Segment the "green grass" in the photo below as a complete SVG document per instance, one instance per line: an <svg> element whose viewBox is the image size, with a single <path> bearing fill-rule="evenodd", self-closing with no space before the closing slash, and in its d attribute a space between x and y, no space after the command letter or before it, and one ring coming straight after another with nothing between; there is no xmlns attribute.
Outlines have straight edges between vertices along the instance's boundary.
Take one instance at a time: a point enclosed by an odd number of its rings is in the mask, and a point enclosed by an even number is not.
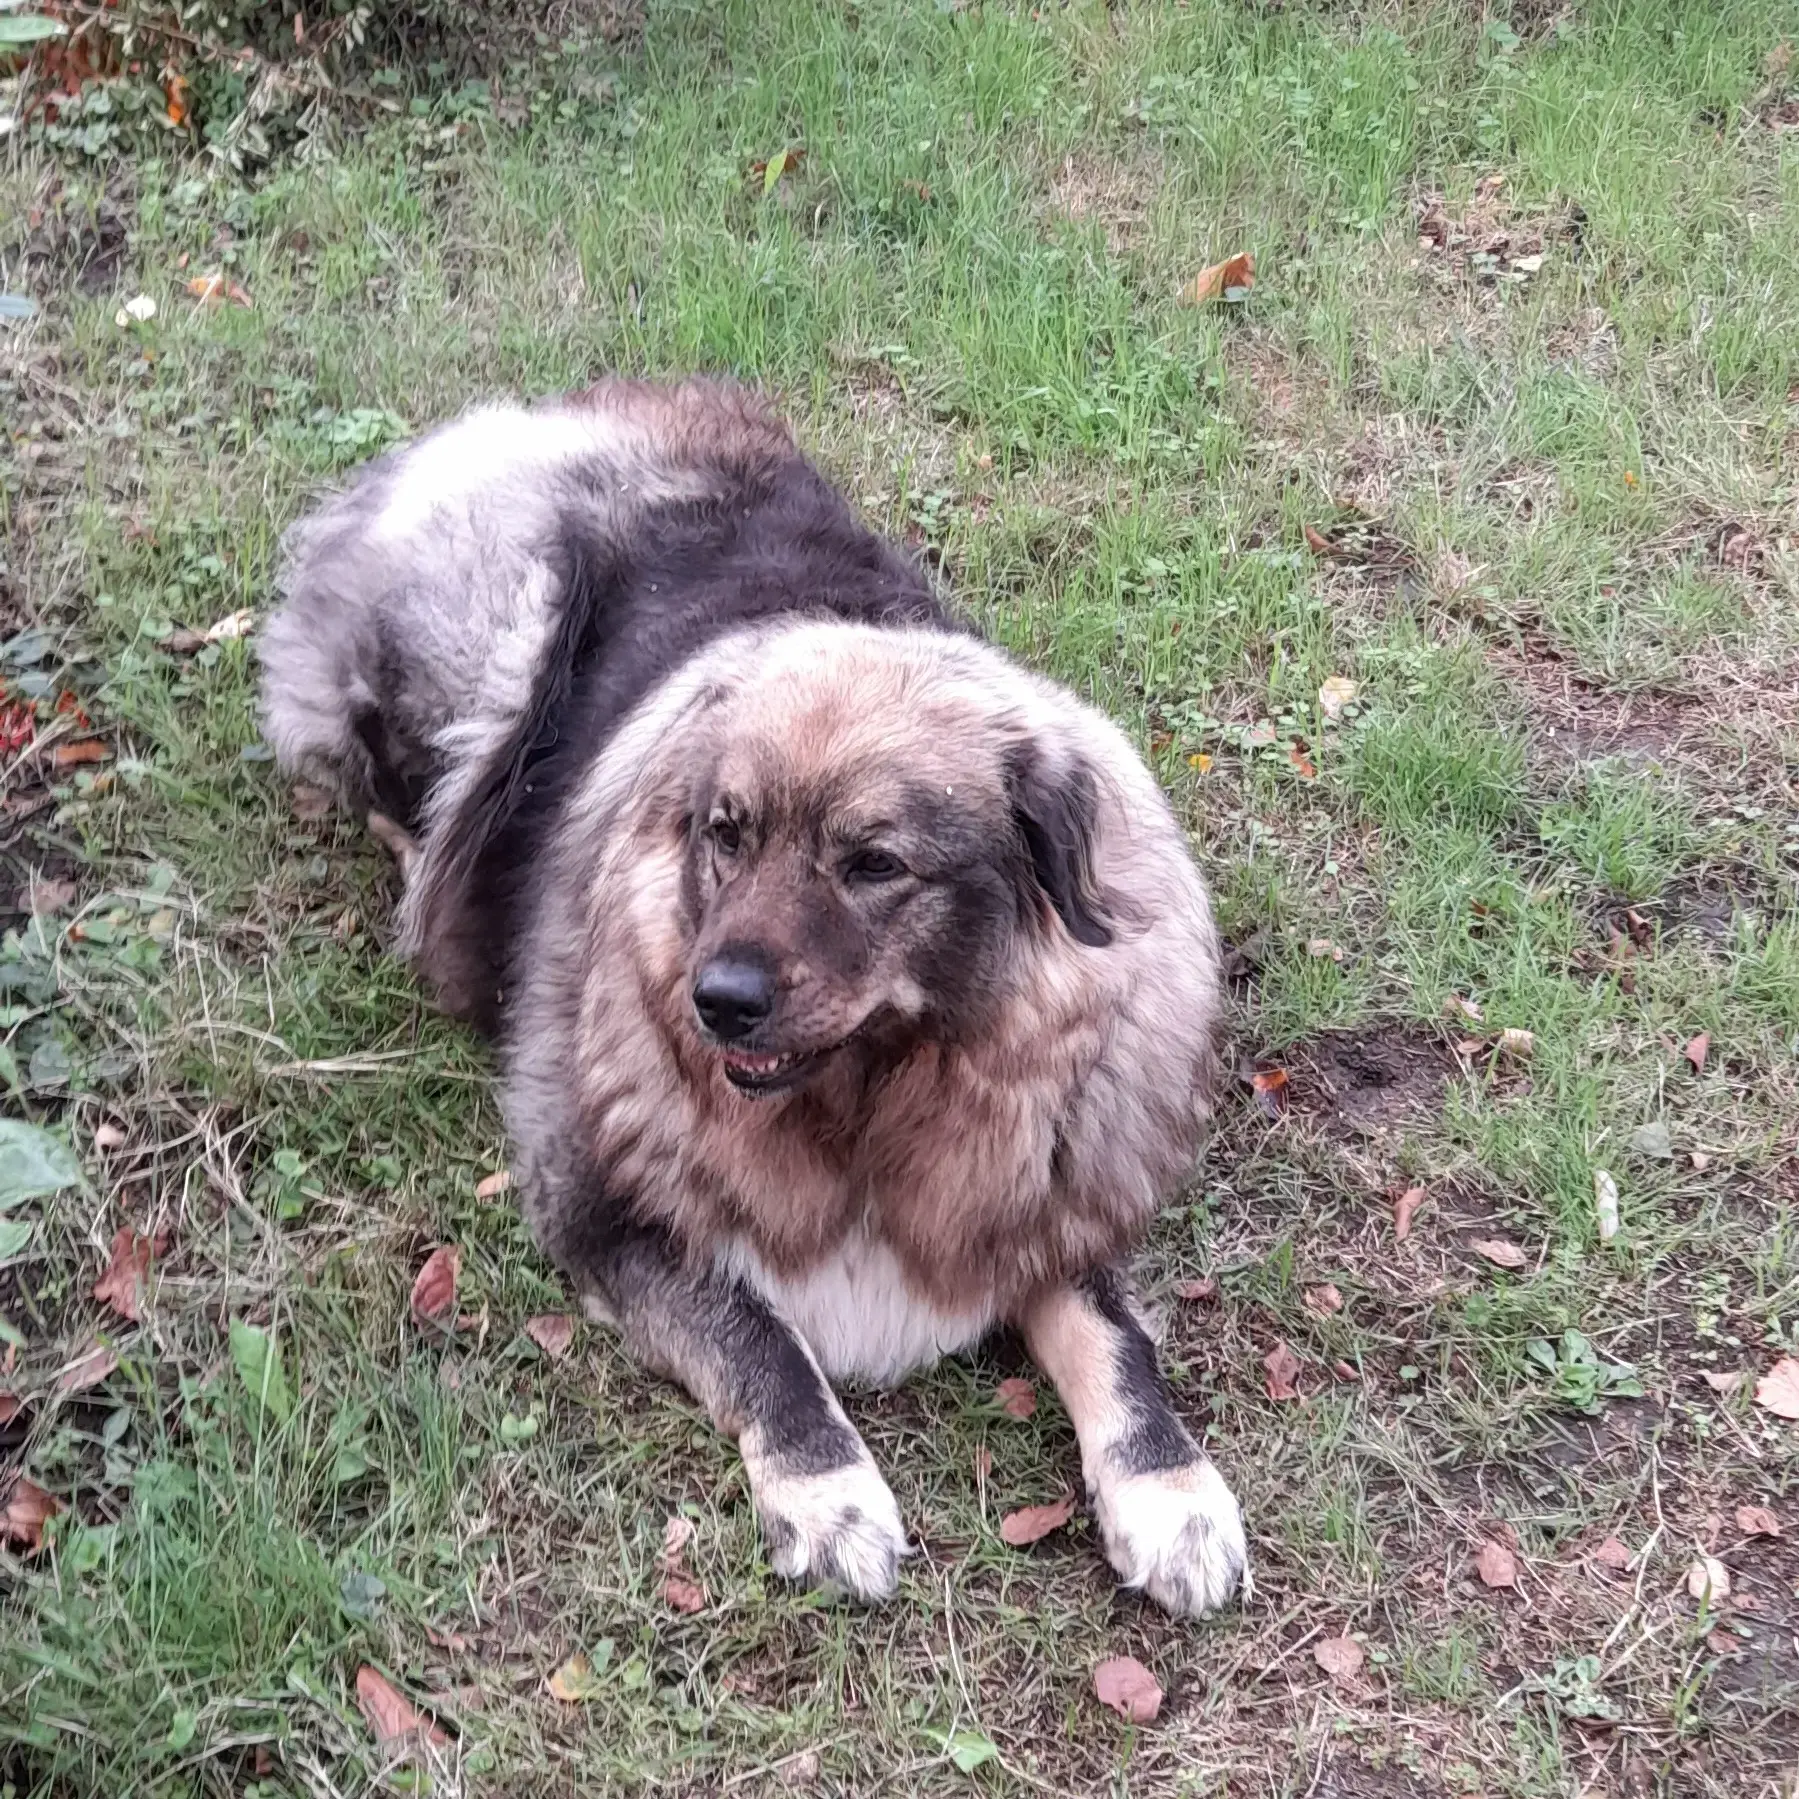
<svg viewBox="0 0 1799 1799"><path fill-rule="evenodd" d="M715 4L655 5L640 43L549 60L529 116L448 100L243 178L189 153L61 165L17 133L0 168L0 285L42 305L5 335L0 668L14 696L76 694L113 752L104 765L7 764L0 907L34 875L75 883L56 915L0 918L6 1107L67 1132L90 1187L18 1208L32 1239L0 1272L6 1458L68 1505L44 1554L0 1549L0 1788L24 1795L556 1791L1445 1795L1788 1794L1799 1743L1799 1435L1699 1378L1799 1350L1794 1117L1799 1117L1799 535L1799 133L1773 128L1799 15L1773 0L1515 6ZM1145 1258L1180 1394L1246 1503L1258 1583L1243 1610L1194 1628L1114 1594L1087 1521L1023 1554L998 1541L997 1518L1075 1480L1073 1440L1049 1393L1026 1424L994 1406L1004 1350L850 1404L922 1545L893 1606L862 1614L785 1590L766 1569L735 1453L596 1331L552 1363L522 1328L567 1300L509 1206L475 1194L506 1153L481 1051L431 1012L384 946L392 883L379 853L335 819L300 815L258 748L249 644L172 652L169 631L267 607L277 535L344 468L484 395L572 387L602 370L727 370L768 385L869 516L938 556L962 604L1007 645L1102 702L1134 733L1190 825L1239 959L1231 1061L1288 1067L1292 1107L1275 1120L1233 1087L1205 1163ZM451 1731L447 1750L408 1762L377 1746L352 1699L361 1666L378 1666ZM1575 1410L1530 1348L1576 1329L1645 1393ZM115 1229L168 1233L140 1325L91 1299ZM1150 1664L1170 1695L1156 1725L1129 1728L1092 1699L1092 1665L1121 1652ZM462 1329L446 1344L409 1320L409 1285L433 1244L460 1246ZM272 1331L295 1402L285 1419L255 1403L230 1360L230 1320ZM657 1551L680 1510L707 1609L682 1617L661 1598ZM1182 307L1181 283L1238 248L1258 262L1246 303ZM116 278L89 294L72 282L103 216L129 233ZM1280 1339L1307 1360L1303 1404L1269 1401L1260 1359ZM1734 1597L1703 1617L1682 1583L1701 1549L1731 1567ZM1510 1532L1523 1569L1515 1594L1479 1585L1473 1550ZM119 1360L102 1384L58 1395L58 1372L97 1333ZM592 1698L566 1707L542 1683L576 1649L600 1667ZM1311 1649L1348 1632L1369 1652L1361 1677L1332 1681ZM218 267L255 303L201 310L182 284ZM1616 1175L1625 1228L1599 1242L1594 1170ZM1744 1540L1742 1503L1772 1505L1788 1538ZM807 156L769 193L751 165L797 143ZM1590 1559L1611 1533L1644 1559L1620 1577ZM970 1774L949 1757L961 1730L999 1752ZM1391 1195L1416 1185L1428 1199L1396 1243ZM1511 1274L1469 1247L1498 1236L1528 1250ZM1332 674L1360 690L1336 720L1318 698ZM1668 1126L1672 1160L1631 1146L1646 1122ZM1433 206L1467 241L1420 241Z"/></svg>

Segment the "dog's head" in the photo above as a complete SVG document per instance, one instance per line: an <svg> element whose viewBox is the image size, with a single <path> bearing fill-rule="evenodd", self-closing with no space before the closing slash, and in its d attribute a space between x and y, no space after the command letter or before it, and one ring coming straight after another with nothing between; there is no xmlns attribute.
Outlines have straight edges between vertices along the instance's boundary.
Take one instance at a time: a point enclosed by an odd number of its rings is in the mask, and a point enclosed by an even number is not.
<svg viewBox="0 0 1799 1799"><path fill-rule="evenodd" d="M712 707L684 813L683 906L689 1027L720 1061L731 1084L748 1095L790 1094L811 1083L845 1046L958 1040L990 1017L1029 956L1056 938L1094 952L1112 942L1116 906L1096 880L1102 776L1043 690L986 649L924 634L815 628L788 634L755 652L761 663Z"/></svg>

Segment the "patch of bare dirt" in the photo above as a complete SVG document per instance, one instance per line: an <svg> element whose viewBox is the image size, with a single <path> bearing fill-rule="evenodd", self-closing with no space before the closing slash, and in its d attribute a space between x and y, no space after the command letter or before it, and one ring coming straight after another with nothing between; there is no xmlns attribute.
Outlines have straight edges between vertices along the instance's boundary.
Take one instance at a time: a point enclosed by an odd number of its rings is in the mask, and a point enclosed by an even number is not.
<svg viewBox="0 0 1799 1799"><path fill-rule="evenodd" d="M1514 210L1505 173L1493 172L1477 181L1466 207L1452 214L1446 195L1428 189L1419 199L1416 224L1420 263L1428 278L1442 289L1520 283L1535 275L1555 248L1578 244L1586 219L1580 207L1568 204L1523 215Z"/></svg>
<svg viewBox="0 0 1799 1799"><path fill-rule="evenodd" d="M1103 231L1108 252L1116 257L1129 249L1148 217L1149 199L1159 185L1158 172L1140 157L1124 160L1069 154L1051 185L1046 210L1050 217L1076 223L1096 223Z"/></svg>
<svg viewBox="0 0 1799 1799"><path fill-rule="evenodd" d="M1445 1084L1459 1074L1459 1064L1445 1041L1437 1033L1402 1023L1321 1034L1294 1048L1285 1057L1293 1112L1317 1122L1324 1130L1344 1137L1364 1137L1389 1132L1437 1110Z"/></svg>
<svg viewBox="0 0 1799 1799"><path fill-rule="evenodd" d="M1346 1754L1328 1765L1314 1790L1319 1799L1437 1799L1444 1789L1396 1763L1375 1764Z"/></svg>
<svg viewBox="0 0 1799 1799"><path fill-rule="evenodd" d="M1694 703L1676 696L1653 693L1617 693L1591 681L1550 646L1542 643L1490 648L1487 660L1522 696L1531 722L1527 746L1539 763L1552 766L1614 757L1644 764L1666 758L1677 749L1692 728Z"/></svg>

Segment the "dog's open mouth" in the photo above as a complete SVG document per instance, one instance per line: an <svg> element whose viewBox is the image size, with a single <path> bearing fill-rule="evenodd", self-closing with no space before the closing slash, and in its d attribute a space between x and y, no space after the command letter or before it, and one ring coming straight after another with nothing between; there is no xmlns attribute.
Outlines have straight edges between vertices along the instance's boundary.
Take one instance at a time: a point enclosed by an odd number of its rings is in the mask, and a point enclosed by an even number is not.
<svg viewBox="0 0 1799 1799"><path fill-rule="evenodd" d="M803 1083L841 1044L834 1044L818 1050L770 1054L754 1054L734 1049L722 1049L718 1052L727 1078L740 1092L759 1097L790 1091Z"/></svg>

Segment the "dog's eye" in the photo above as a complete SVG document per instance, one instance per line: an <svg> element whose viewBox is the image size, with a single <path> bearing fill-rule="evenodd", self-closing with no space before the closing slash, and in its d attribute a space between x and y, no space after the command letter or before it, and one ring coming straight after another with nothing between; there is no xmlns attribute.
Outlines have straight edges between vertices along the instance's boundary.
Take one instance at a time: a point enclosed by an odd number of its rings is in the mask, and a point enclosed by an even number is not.
<svg viewBox="0 0 1799 1799"><path fill-rule="evenodd" d="M708 831L715 847L722 855L734 856L740 847L740 833L737 825L728 818L716 818L709 824Z"/></svg>
<svg viewBox="0 0 1799 1799"><path fill-rule="evenodd" d="M898 859L886 852L877 850L863 850L849 858L843 866L843 876L850 883L876 884L894 880L906 872Z"/></svg>

